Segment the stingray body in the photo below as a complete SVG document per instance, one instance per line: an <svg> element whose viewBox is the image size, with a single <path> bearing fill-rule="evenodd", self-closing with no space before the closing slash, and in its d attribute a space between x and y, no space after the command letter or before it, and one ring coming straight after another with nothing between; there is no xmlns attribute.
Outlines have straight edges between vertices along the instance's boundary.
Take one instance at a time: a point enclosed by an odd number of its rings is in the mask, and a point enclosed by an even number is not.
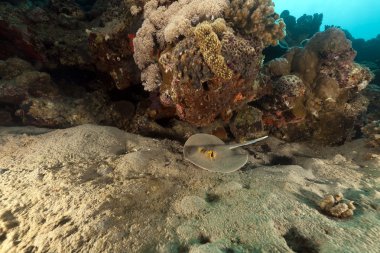
<svg viewBox="0 0 380 253"><path fill-rule="evenodd" d="M252 144L267 138L269 136L266 136L240 144L226 144L214 135L204 134L194 134L186 142L184 146L184 158L199 167L210 171L227 173L235 171L245 165L248 160L248 154L244 150L237 148L239 147Z"/></svg>

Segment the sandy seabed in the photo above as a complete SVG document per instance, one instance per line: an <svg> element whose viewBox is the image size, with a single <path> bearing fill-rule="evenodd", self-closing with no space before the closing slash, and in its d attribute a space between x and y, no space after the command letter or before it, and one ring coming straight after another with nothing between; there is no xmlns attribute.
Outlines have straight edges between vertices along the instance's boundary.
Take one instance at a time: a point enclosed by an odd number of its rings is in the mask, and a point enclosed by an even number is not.
<svg viewBox="0 0 380 253"><path fill-rule="evenodd" d="M249 147L250 161L239 171L227 174L213 173L198 168L183 159L181 144L175 141L151 139L128 133L115 128L91 125L84 125L62 130L52 130L27 127L0 128L0 252L189 252L193 253L242 252L380 252L380 152L366 147L366 139L359 139L339 147L324 148L300 143L287 144L273 138L268 138L266 153L254 147ZM357 208L352 218L340 219L329 217L322 213L316 203L326 195L342 192L346 199L354 201ZM272 165L276 163L292 165Z"/></svg>

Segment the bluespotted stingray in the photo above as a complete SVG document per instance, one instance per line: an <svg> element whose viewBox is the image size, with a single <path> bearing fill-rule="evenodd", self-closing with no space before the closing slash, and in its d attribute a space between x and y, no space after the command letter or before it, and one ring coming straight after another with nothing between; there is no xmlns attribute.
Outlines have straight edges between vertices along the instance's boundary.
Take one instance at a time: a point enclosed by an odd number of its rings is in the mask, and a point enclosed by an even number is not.
<svg viewBox="0 0 380 253"><path fill-rule="evenodd" d="M267 138L269 136L266 136L242 143L234 144L226 144L216 136L207 134L194 134L185 143L183 152L184 154L184 158L200 168L211 171L226 173L233 172L245 165L248 160L248 152L238 148L240 147L256 143Z"/></svg>

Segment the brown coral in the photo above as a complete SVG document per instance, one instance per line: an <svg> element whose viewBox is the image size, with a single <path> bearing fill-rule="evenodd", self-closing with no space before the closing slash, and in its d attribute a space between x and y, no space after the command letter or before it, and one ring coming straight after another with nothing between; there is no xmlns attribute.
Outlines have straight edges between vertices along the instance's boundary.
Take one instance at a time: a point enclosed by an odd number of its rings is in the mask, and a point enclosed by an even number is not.
<svg viewBox="0 0 380 253"><path fill-rule="evenodd" d="M219 77L223 79L231 79L233 72L227 66L225 62L224 58L221 54L222 45L217 35L213 30L212 26L208 22L204 22L196 26L194 33L196 40L201 52L204 59L207 64L216 77Z"/></svg>
<svg viewBox="0 0 380 253"><path fill-rule="evenodd" d="M222 53L227 64L227 66L235 72L240 74L244 79L250 80L255 78L261 65L259 50L257 50L251 45L249 41L241 37L236 36L231 32L228 31L223 33L222 38ZM258 58L256 61L252 60Z"/></svg>
<svg viewBox="0 0 380 253"><path fill-rule="evenodd" d="M262 41L264 47L271 45L277 45L278 41L279 40L285 37L285 24L274 11L274 5L272 0L232 0L230 6L226 11L225 15L227 20L232 22L235 29L245 35L250 35L259 40Z"/></svg>
<svg viewBox="0 0 380 253"><path fill-rule="evenodd" d="M224 120L228 121L232 115L233 110L254 98L256 90L252 86L248 85L244 80L235 78L225 81L218 78L209 80L199 88L197 88L190 82L183 83L171 86L168 92L172 98L176 108L177 114L181 119L197 126L206 126L214 122L217 117L221 116ZM164 93L165 89L160 91Z"/></svg>
<svg viewBox="0 0 380 253"><path fill-rule="evenodd" d="M180 41L181 36L193 36L193 25L197 25L201 19L208 20L212 18L217 18L221 16L224 9L228 7L227 1L221 0L213 1L191 0L193 1L181 0L171 3L167 3L156 0L149 0L144 7L144 21L141 27L136 34L133 44L135 49L134 54L135 61L146 77L149 76L149 71L145 69L152 64L157 64L158 59L156 56L157 51L162 52L166 50L176 43ZM152 91L159 87L161 80L156 82L153 75L151 78L146 78L143 83L145 90Z"/></svg>

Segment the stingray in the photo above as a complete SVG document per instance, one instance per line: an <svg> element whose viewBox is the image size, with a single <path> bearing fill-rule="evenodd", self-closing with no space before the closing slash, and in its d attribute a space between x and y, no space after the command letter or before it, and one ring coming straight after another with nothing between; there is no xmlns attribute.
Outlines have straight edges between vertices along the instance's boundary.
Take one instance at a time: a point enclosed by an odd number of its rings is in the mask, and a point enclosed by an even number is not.
<svg viewBox="0 0 380 253"><path fill-rule="evenodd" d="M183 152L184 154L184 158L199 167L206 170L217 172L227 173L235 171L245 165L248 160L248 152L238 148L240 147L252 144L258 142L267 138L269 136L266 136L242 143L234 144L226 144L216 136L207 134L194 134L185 143Z"/></svg>

